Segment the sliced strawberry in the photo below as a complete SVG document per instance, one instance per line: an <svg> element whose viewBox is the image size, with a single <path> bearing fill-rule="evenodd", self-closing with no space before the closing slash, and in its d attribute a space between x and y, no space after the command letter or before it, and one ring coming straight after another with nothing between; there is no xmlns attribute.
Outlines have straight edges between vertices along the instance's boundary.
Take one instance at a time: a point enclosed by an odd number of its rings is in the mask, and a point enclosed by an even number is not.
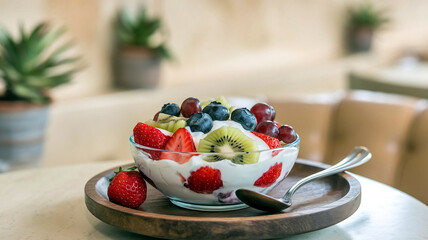
<svg viewBox="0 0 428 240"><path fill-rule="evenodd" d="M270 149L274 149L275 148L281 147L280 141L276 138L260 133L252 131L253 134L260 138L268 145ZM276 156L279 152L280 151L273 151L272 154L272 156Z"/></svg>
<svg viewBox="0 0 428 240"><path fill-rule="evenodd" d="M269 147L271 149L279 147L281 147L280 141L276 138L260 133L253 131L252 132L252 133L263 140Z"/></svg>
<svg viewBox="0 0 428 240"><path fill-rule="evenodd" d="M221 174L220 170L212 168L208 166L204 166L195 171L191 172L191 174L188 178L186 183L184 185L194 192L205 194L209 194L223 186L223 182L221 178Z"/></svg>
<svg viewBox="0 0 428 240"><path fill-rule="evenodd" d="M183 183L187 182L186 181L186 179L181 173L177 172L177 174L180 178L180 181Z"/></svg>
<svg viewBox="0 0 428 240"><path fill-rule="evenodd" d="M161 131L155 127L140 122L133 128L134 140L135 142L141 145L153 148L162 149L164 149L167 142L170 138L171 137L164 134ZM143 150L145 151L151 155L153 160L159 160L161 152L160 151L148 150Z"/></svg>
<svg viewBox="0 0 428 240"><path fill-rule="evenodd" d="M184 128L179 128L173 135L170 139L166 144L164 149L167 150L179 152L196 152L195 143L194 145L193 139L190 133ZM175 161L180 164L187 162L191 157L196 154L175 153L171 152L162 152L160 159L169 159Z"/></svg>
<svg viewBox="0 0 428 240"><path fill-rule="evenodd" d="M260 178L255 181L254 186L261 187L268 187L272 185L278 179L281 174L282 168L282 163L275 163L275 164L267 170Z"/></svg>

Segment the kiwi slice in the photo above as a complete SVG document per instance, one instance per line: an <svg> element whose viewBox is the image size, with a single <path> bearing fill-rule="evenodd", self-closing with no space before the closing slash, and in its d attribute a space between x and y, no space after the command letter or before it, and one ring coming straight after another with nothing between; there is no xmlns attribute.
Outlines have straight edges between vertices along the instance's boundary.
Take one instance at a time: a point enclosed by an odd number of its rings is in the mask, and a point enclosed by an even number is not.
<svg viewBox="0 0 428 240"><path fill-rule="evenodd" d="M224 96L220 96L220 97L206 101L205 101L201 103L202 109L210 103L214 101L219 102L230 110L232 107L227 101Z"/></svg>
<svg viewBox="0 0 428 240"><path fill-rule="evenodd" d="M186 122L187 118L183 117L179 117L167 114L162 113L161 112L158 116L157 122L163 122L163 123L172 121L185 120Z"/></svg>
<svg viewBox="0 0 428 240"><path fill-rule="evenodd" d="M187 125L187 118L182 117L178 117L166 114L160 113L157 121L149 120L144 123L158 128L160 128L174 133L176 131L180 128L186 127Z"/></svg>
<svg viewBox="0 0 428 240"><path fill-rule="evenodd" d="M198 148L198 152L218 153L220 154L210 155L205 157L204 160L210 162L221 161L219 160L228 159L237 164L250 164L258 162L259 156L259 152L251 153L247 153L258 150L257 142L247 136L240 130L234 127L224 126L210 133L204 138L200 140Z"/></svg>

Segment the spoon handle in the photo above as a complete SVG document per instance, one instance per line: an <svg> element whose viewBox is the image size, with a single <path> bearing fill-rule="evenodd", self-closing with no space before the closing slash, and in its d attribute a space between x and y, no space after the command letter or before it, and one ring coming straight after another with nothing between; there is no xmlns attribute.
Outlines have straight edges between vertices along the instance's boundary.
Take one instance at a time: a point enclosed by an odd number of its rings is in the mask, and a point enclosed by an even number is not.
<svg viewBox="0 0 428 240"><path fill-rule="evenodd" d="M292 186L286 193L282 199L287 200L291 199L292 195L302 186L307 183L317 179L332 175L360 165L365 163L371 159L372 155L367 148L359 146L361 147L355 147L354 151L338 163L324 170L317 173L311 175L302 179Z"/></svg>

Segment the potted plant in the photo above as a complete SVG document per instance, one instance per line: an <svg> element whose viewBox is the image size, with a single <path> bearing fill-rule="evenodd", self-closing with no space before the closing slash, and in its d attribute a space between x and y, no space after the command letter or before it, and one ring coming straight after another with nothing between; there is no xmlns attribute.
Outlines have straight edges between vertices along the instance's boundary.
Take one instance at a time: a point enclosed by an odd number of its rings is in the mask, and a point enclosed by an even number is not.
<svg viewBox="0 0 428 240"><path fill-rule="evenodd" d="M156 88L159 84L160 61L163 59L170 59L171 56L164 42L165 35L161 28L161 22L159 18L152 18L148 17L144 9L140 9L133 18L128 11L123 10L119 11L116 22L115 27L117 42L117 46L113 61L114 74L117 85L128 88Z"/></svg>
<svg viewBox="0 0 428 240"><path fill-rule="evenodd" d="M371 3L366 2L361 5L349 8L348 10L347 33L347 38L348 50L351 52L363 52L368 51L371 49L374 32L386 24L389 20L385 11L375 9Z"/></svg>
<svg viewBox="0 0 428 240"><path fill-rule="evenodd" d="M50 28L46 23L41 23L27 33L21 25L18 38L14 38L6 29L0 26L0 86L0 133L0 159L10 165L28 164L34 160L39 160L42 154L44 134L48 117L48 106L51 101L49 89L69 82L75 72L79 69L75 64L79 57L65 57L64 54L72 44L66 43L57 47L52 46L65 31L63 28L59 29Z"/></svg>

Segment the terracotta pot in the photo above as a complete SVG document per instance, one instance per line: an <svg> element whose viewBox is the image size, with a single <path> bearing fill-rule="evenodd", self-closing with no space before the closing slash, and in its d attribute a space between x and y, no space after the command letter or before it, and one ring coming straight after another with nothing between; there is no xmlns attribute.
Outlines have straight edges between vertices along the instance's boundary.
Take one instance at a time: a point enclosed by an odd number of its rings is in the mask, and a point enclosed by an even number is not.
<svg viewBox="0 0 428 240"><path fill-rule="evenodd" d="M117 51L114 57L113 64L116 85L127 88L155 88L159 86L160 72L160 58L147 48L139 47L133 47L129 46L127 47L123 47Z"/></svg>
<svg viewBox="0 0 428 240"><path fill-rule="evenodd" d="M22 165L36 165L42 157L44 141L48 116L48 106L44 105L39 105L22 102L16 102L0 101L0 159L11 167Z"/></svg>
<svg viewBox="0 0 428 240"><path fill-rule="evenodd" d="M371 50L373 37L373 29L366 27L357 27L350 31L348 38L349 43L349 50L352 52L366 52Z"/></svg>

